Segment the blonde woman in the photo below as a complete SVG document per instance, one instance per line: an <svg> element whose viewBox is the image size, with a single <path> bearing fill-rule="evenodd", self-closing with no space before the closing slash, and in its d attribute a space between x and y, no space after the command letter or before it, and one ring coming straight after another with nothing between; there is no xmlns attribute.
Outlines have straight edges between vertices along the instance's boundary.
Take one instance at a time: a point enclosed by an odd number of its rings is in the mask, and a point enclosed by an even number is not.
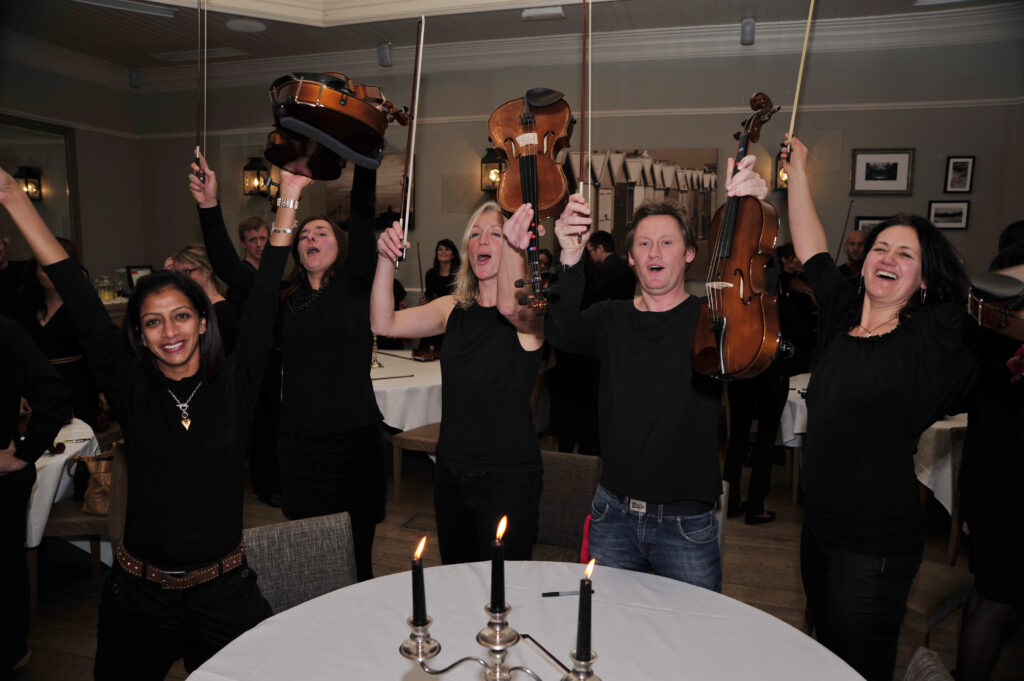
<svg viewBox="0 0 1024 681"><path fill-rule="evenodd" d="M392 284L396 262L402 251L402 232L397 222L379 238L377 267L371 295L371 325L374 333L404 339L446 334L441 354L443 413L438 444L434 502L442 561L447 564L485 559L499 519L506 514L510 520L504 539L507 558L529 560L537 526L537 510L542 478L540 452L530 414L529 397L538 372L543 342L542 318L518 304L514 281L523 276L524 256L504 239L503 228L523 231L533 214L528 206L521 207L506 221L499 206L492 201L479 207L469 219L462 241L462 265L455 275L454 291L415 308L394 311Z"/></svg>
<svg viewBox="0 0 1024 681"><path fill-rule="evenodd" d="M183 273L202 287L214 308L225 354L229 353L233 350L238 332L239 314L235 307L222 295L219 281L215 276L204 245L197 243L190 243L164 262L164 269Z"/></svg>

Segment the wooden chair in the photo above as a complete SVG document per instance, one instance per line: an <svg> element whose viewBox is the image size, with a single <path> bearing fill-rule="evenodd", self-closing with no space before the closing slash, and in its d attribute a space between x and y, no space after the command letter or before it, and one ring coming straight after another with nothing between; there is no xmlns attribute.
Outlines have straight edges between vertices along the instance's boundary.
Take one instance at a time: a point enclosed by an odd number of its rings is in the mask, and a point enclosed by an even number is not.
<svg viewBox="0 0 1024 681"><path fill-rule="evenodd" d="M924 647L929 646L931 631L942 621L965 604L973 586L973 576L964 568L958 569L949 565L925 560L922 564L909 593L907 604L907 613L904 620L906 626L924 635Z"/></svg>
<svg viewBox="0 0 1024 681"><path fill-rule="evenodd" d="M440 422L429 424L393 435L393 481L394 499L396 504L400 502L401 479L403 450L418 451L433 454L436 448L439 435Z"/></svg>
<svg viewBox="0 0 1024 681"><path fill-rule="evenodd" d="M82 502L74 499L66 499L53 506L44 531L44 537L78 538L88 538L90 542L91 566L93 575L100 574L101 567L100 552L102 539L107 538L114 547L122 539L125 520L127 489L127 473L123 445L119 443L103 456L112 455L111 492L110 514L105 516L82 513ZM37 610L38 580L38 546L27 550L27 559L29 575L31 617L35 617Z"/></svg>
<svg viewBox="0 0 1024 681"><path fill-rule="evenodd" d="M602 460L597 456L549 451L541 451L544 472L543 486L539 502L538 535L537 541L533 546L533 559L578 563L582 544L584 523L592 507L592 501L602 472Z"/></svg>
<svg viewBox="0 0 1024 681"><path fill-rule="evenodd" d="M257 584L275 614L306 601L356 582L356 570L350 518L347 512L251 528L242 531L247 563L257 573Z"/></svg>
<svg viewBox="0 0 1024 681"><path fill-rule="evenodd" d="M903 681L953 681L953 677L942 662L938 654L927 647L918 647L914 653L903 677Z"/></svg>

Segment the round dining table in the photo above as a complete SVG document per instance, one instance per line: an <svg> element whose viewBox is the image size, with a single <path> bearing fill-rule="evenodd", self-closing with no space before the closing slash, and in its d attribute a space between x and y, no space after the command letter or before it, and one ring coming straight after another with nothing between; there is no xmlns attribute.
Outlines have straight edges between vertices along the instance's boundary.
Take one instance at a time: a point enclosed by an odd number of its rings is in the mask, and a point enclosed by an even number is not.
<svg viewBox="0 0 1024 681"><path fill-rule="evenodd" d="M655 575L597 566L593 574L592 647L597 656L593 671L603 680L744 681L840 681L862 679L853 669L809 636L767 613L721 594ZM399 647L408 637L412 587L409 571L347 586L280 613L237 638L190 675L190 681L335 681L342 678L372 681L412 681L439 677L453 681L483 679L482 666L464 663L440 677L428 676L415 661L400 656ZM545 681L559 681L565 673L541 648L566 665L576 640L578 595L543 597L542 592L578 590L584 565L535 561L505 562L506 600L511 606L508 621L524 638L509 651L507 665L526 665ZM490 564L483 562L426 568L424 572L427 610L433 621L429 634L442 646L439 654L426 662L436 670L467 656L488 657L474 637L488 623L483 610L490 596ZM528 679L526 675L516 672L511 679Z"/></svg>
<svg viewBox="0 0 1024 681"><path fill-rule="evenodd" d="M26 547L33 548L41 543L51 510L55 503L73 495L73 480L67 464L75 456L95 456L99 454L100 445L91 427L77 418L62 426L54 442L64 444L64 451L58 454L45 453L35 461L37 476L30 496L27 519Z"/></svg>
<svg viewBox="0 0 1024 681"><path fill-rule="evenodd" d="M398 350L378 351L377 360L383 366L369 370L377 403L386 424L401 431L440 421L442 404L440 360L423 362L412 359L412 350Z"/></svg>

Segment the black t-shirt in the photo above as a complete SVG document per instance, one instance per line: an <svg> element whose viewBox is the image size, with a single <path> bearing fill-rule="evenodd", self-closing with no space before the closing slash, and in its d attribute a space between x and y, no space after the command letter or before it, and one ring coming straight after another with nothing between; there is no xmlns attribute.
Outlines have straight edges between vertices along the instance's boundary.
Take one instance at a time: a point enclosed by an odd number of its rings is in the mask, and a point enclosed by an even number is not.
<svg viewBox="0 0 1024 681"><path fill-rule="evenodd" d="M597 267L596 276L596 300L630 300L634 297L636 286L636 279L633 271L627 261L612 253Z"/></svg>
<svg viewBox="0 0 1024 681"><path fill-rule="evenodd" d="M722 490L717 441L717 427L721 404L721 385L717 380L694 373L692 366L693 335L700 306L699 298L689 297L670 311L650 312L637 310L633 301L602 301L579 312L584 284L583 266L579 264L560 273L561 297L549 305L545 325L546 338L559 349L600 359L599 408L599 435L603 464L602 484L616 493L659 504L687 500L714 503Z"/></svg>
<svg viewBox="0 0 1024 681"><path fill-rule="evenodd" d="M213 379L202 380L204 371L180 381L151 376L131 351L78 266L68 259L44 268L64 300L64 305L74 322L81 345L107 393L117 407L124 436L128 471L128 495L124 543L131 553L163 569L190 569L211 564L228 554L241 542L244 477L243 464L251 415L273 341L273 324L277 307L278 285L288 254L288 248L267 246L242 319L235 350ZM184 402L195 392L189 407L190 428L183 428L180 411L168 391Z"/></svg>
<svg viewBox="0 0 1024 681"><path fill-rule="evenodd" d="M481 307L475 303L465 310L457 304L449 316L441 355L443 412L437 449L438 458L454 469L468 471L539 470L541 466L539 447L531 413L530 396L537 377L542 351L524 351L515 328L493 307Z"/></svg>
<svg viewBox="0 0 1024 681"><path fill-rule="evenodd" d="M455 273L445 276L440 275L434 268L430 268L426 273L425 278L425 288L424 295L429 301L450 294L455 280Z"/></svg>
<svg viewBox="0 0 1024 681"><path fill-rule="evenodd" d="M923 543L923 518L913 460L918 438L933 422L959 410L977 376L978 358L971 346L977 327L960 307L950 304L929 304L916 310L892 332L867 338L849 336L851 310L857 303L857 291L840 273L829 254L821 252L803 265L819 303L818 345L813 374L807 390L808 423L801 478L806 500L805 521L820 541L861 553L876 554L911 553Z"/></svg>

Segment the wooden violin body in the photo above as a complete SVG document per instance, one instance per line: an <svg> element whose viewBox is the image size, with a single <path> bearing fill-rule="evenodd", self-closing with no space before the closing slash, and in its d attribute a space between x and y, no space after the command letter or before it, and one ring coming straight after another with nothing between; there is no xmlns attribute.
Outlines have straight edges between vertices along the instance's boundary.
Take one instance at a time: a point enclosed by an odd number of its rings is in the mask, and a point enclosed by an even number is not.
<svg viewBox="0 0 1024 681"><path fill-rule="evenodd" d="M1024 343L1024 283L1012 277L989 273L972 277L972 287L968 300L968 312L978 324L995 332Z"/></svg>
<svg viewBox="0 0 1024 681"><path fill-rule="evenodd" d="M496 199L504 211L511 213L524 203L533 204L537 218L542 219L559 215L568 202L568 185L562 166L562 151L567 149L575 121L569 106L560 93L537 87L524 97L506 102L494 110L488 120L488 131L494 149L506 164L499 182Z"/></svg>
<svg viewBox="0 0 1024 681"><path fill-rule="evenodd" d="M275 80L270 89L276 129L270 133L264 154L268 161L288 171L321 180L330 180L338 177L346 159L364 167L377 168L386 142L384 136L390 119L405 125L409 122L405 111L388 102L377 86L355 83L346 75L335 72L321 73L296 73Z"/></svg>
<svg viewBox="0 0 1024 681"><path fill-rule="evenodd" d="M765 268L773 256L780 221L775 208L768 202L751 197L730 197L714 216L710 231L712 250L706 284L707 298L702 304L694 335L693 366L698 373L723 378L751 378L766 369L779 350L780 336L776 296L769 294L765 286ZM744 124L744 130L736 135L740 142L736 157L737 165L746 153L748 142L757 142L760 127L776 111L767 95L757 93L751 97L751 107L755 112Z"/></svg>

